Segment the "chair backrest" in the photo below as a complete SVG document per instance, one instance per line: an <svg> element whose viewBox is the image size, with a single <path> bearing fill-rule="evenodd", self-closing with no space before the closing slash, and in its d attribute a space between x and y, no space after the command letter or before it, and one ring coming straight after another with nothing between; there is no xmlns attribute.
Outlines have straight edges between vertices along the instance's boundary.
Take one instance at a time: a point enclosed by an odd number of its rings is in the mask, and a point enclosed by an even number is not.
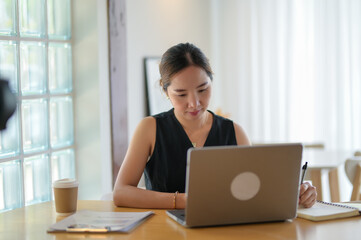
<svg viewBox="0 0 361 240"><path fill-rule="evenodd" d="M353 185L353 189L351 197L351 201L361 200L360 199L360 195L361 175L361 156L358 156L347 159L345 163L345 171L348 178L352 184Z"/></svg>
<svg viewBox="0 0 361 240"><path fill-rule="evenodd" d="M325 149L325 147L324 143L320 142L314 142L310 143L304 143L302 144L304 148L312 148L321 149ZM252 145L265 145L272 144L283 143L281 142L259 142L255 141L257 142L252 142ZM361 151L360 154L361 156Z"/></svg>
<svg viewBox="0 0 361 240"><path fill-rule="evenodd" d="M356 173L356 166L359 164L361 164L361 157L354 157L347 159L345 163L345 169L346 175L351 183L353 183Z"/></svg>
<svg viewBox="0 0 361 240"><path fill-rule="evenodd" d="M313 143L304 143L303 146L305 148L311 148L324 149L325 147L324 143L319 142L321 143L319 143L315 142Z"/></svg>

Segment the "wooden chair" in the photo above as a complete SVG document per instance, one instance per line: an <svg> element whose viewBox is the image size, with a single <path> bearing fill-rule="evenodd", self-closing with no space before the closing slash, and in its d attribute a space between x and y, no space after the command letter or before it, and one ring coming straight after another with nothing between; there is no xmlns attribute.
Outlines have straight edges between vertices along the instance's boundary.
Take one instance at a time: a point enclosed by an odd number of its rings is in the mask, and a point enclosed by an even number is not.
<svg viewBox="0 0 361 240"><path fill-rule="evenodd" d="M306 148L324 149L325 149L325 147L324 143L315 142L313 143L303 143L303 147ZM286 142L252 142L252 145L256 146L258 145L262 145L273 144L288 143Z"/></svg>
<svg viewBox="0 0 361 240"><path fill-rule="evenodd" d="M325 147L324 143L304 143L303 146L305 148L313 148L320 149L324 149Z"/></svg>
<svg viewBox="0 0 361 240"><path fill-rule="evenodd" d="M346 160L345 165L345 171L348 178L352 184L353 188L350 201L360 201L361 199L361 194L360 190L361 184L361 153L359 152L355 152L355 156L351 158Z"/></svg>

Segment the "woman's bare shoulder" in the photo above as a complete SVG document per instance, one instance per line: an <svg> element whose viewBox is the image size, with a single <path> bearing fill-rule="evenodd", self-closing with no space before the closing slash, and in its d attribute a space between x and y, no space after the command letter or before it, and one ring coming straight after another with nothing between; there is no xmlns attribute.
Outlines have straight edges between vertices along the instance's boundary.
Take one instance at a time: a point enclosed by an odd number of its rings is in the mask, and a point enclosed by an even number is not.
<svg viewBox="0 0 361 240"><path fill-rule="evenodd" d="M154 117L146 117L140 121L136 129L131 142L131 146L134 145L140 146L143 145L149 146L149 152L151 153L154 147L155 142L156 128L156 121Z"/></svg>
<svg viewBox="0 0 361 240"><path fill-rule="evenodd" d="M156 128L156 120L152 117L145 117L139 122L135 130L134 135L135 138L145 139L146 138L150 140L151 139L152 139L155 134Z"/></svg>
<svg viewBox="0 0 361 240"><path fill-rule="evenodd" d="M156 119L155 118L151 116L148 116L144 118L140 121L139 125L141 125L143 127L155 127L156 123Z"/></svg>
<svg viewBox="0 0 361 240"><path fill-rule="evenodd" d="M240 145L251 145L251 143L246 133L242 127L238 124L234 122L233 121L236 136L237 144Z"/></svg>

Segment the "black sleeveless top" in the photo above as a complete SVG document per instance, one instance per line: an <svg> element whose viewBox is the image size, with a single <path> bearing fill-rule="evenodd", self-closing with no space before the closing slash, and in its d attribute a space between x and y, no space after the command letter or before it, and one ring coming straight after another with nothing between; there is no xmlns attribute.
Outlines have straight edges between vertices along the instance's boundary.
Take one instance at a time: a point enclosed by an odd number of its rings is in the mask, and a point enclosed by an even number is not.
<svg viewBox="0 0 361 240"><path fill-rule="evenodd" d="M146 189L163 192L174 192L179 191L181 194L185 192L187 154L187 150L193 146L184 129L174 115L174 109L153 116L156 120L156 139L153 153L146 165L144 172L145 177ZM217 115L210 111L209 111L213 116L213 123L204 145L205 146L237 145L235 134L234 126L232 121Z"/></svg>

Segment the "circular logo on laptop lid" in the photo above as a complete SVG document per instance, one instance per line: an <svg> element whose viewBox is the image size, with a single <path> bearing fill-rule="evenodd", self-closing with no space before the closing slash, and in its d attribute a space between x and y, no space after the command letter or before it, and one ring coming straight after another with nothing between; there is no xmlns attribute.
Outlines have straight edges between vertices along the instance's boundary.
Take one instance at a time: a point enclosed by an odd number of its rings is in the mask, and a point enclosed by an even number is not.
<svg viewBox="0 0 361 240"><path fill-rule="evenodd" d="M255 173L251 172L244 172L239 174L232 180L231 187L231 192L234 197L239 200L244 201L249 200L256 196L257 193L259 192L261 183L259 178Z"/></svg>

